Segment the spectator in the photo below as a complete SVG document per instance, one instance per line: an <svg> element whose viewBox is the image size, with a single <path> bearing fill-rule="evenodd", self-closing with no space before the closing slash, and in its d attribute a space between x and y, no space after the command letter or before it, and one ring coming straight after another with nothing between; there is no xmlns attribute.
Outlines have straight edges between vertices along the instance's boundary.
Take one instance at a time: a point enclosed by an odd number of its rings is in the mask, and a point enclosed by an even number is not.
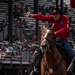
<svg viewBox="0 0 75 75"><path fill-rule="evenodd" d="M14 5L14 7L13 14L14 18L19 19L20 13L17 5Z"/></svg>
<svg viewBox="0 0 75 75"><path fill-rule="evenodd" d="M64 8L64 14L68 15L67 6Z"/></svg>
<svg viewBox="0 0 75 75"><path fill-rule="evenodd" d="M25 9L26 14L28 11L28 6L26 4Z"/></svg>
<svg viewBox="0 0 75 75"><path fill-rule="evenodd" d="M45 9L46 13L49 13L49 7L46 7Z"/></svg>

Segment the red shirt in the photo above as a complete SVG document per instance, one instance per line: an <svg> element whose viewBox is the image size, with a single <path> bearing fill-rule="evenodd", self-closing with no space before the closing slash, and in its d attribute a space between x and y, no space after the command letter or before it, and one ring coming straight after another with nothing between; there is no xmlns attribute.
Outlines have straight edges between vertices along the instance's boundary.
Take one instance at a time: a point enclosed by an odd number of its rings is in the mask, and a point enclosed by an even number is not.
<svg viewBox="0 0 75 75"><path fill-rule="evenodd" d="M61 16L58 21L54 21L53 16L53 15L46 16L45 14L45 16L40 14L34 14L34 17L33 18L37 20L43 21L44 22L48 21L50 23L55 23L55 32L57 37L62 38L68 38L69 37L70 29L70 22L68 17L64 15Z"/></svg>
<svg viewBox="0 0 75 75"><path fill-rule="evenodd" d="M73 8L75 8L75 0L70 0L70 6Z"/></svg>

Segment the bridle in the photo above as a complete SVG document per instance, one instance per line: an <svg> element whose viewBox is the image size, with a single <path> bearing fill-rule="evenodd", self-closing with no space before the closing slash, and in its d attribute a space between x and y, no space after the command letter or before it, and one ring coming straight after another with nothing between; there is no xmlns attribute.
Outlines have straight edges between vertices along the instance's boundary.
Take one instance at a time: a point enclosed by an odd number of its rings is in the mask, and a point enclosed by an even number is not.
<svg viewBox="0 0 75 75"><path fill-rule="evenodd" d="M42 51L47 51L51 52L51 50L50 50L52 45L54 44L55 40L54 41L55 37L54 39L54 34L52 30L53 29L46 29L47 33L45 34L43 38L45 39L42 39L46 41L46 43L45 44L41 44L41 47ZM47 36L51 36L51 39L47 38Z"/></svg>

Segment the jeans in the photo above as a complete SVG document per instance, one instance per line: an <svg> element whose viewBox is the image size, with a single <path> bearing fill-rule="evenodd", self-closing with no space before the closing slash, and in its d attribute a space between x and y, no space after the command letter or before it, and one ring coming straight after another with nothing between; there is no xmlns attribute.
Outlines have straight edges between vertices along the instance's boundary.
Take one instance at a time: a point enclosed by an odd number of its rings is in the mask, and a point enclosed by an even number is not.
<svg viewBox="0 0 75 75"><path fill-rule="evenodd" d="M40 63L42 59L43 55L42 51L41 50L40 48L38 51L38 54L36 58L35 59L34 65L34 69L39 69Z"/></svg>
<svg viewBox="0 0 75 75"><path fill-rule="evenodd" d="M75 57L75 53L74 52L67 39L62 39L56 42L63 44L65 48L65 51L63 52L65 52L71 56L71 58L74 58ZM64 49L63 48L63 50L64 50Z"/></svg>

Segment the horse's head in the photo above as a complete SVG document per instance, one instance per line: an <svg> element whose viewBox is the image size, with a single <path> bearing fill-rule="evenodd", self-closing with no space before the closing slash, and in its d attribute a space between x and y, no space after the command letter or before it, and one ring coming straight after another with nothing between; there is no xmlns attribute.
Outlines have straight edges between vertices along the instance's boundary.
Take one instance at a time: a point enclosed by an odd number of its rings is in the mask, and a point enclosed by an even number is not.
<svg viewBox="0 0 75 75"><path fill-rule="evenodd" d="M41 47L42 51L51 51L51 49L55 42L55 37L53 29L44 28L42 32L41 41Z"/></svg>

